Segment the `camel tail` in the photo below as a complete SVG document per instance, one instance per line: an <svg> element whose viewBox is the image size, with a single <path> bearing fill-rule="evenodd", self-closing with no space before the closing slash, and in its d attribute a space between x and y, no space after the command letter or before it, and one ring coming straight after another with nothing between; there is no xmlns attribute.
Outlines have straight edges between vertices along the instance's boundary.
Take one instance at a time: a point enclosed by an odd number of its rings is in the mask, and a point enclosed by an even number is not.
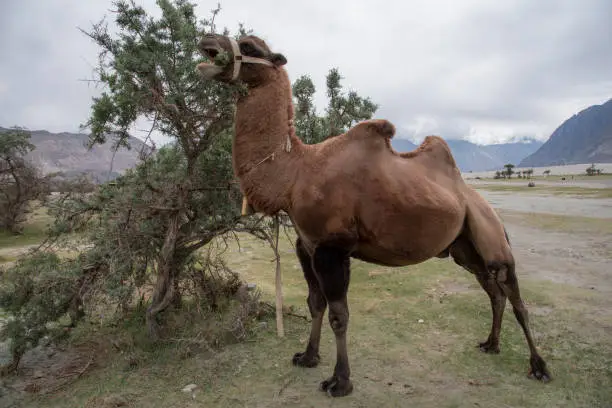
<svg viewBox="0 0 612 408"><path fill-rule="evenodd" d="M507 242L510 247L511 247L511 243L509 237L509 236L505 227L506 226L503 226L504 232L505 237Z"/></svg>

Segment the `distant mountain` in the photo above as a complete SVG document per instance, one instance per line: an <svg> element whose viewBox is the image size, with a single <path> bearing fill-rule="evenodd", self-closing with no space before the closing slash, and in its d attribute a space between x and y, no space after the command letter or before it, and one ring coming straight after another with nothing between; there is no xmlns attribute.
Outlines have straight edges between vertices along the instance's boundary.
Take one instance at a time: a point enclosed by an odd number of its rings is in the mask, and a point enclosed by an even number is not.
<svg viewBox="0 0 612 408"><path fill-rule="evenodd" d="M450 139L446 141L450 147L458 167L462 172L488 170L497 168L503 166L500 159L483 149L482 146L463 140L456 140Z"/></svg>
<svg viewBox="0 0 612 408"><path fill-rule="evenodd" d="M497 158L502 162L502 166L509 163L516 165L522 161L523 159L537 151L544 143L533 139L524 139L524 141L518 142L499 144L495 144L479 146L485 151ZM501 166L496 166L495 170ZM494 170L493 169L485 169L487 170Z"/></svg>
<svg viewBox="0 0 612 408"><path fill-rule="evenodd" d="M407 152L416 149L417 145L405 139L394 138L392 139L391 140L391 144L394 149L399 152Z"/></svg>
<svg viewBox="0 0 612 408"><path fill-rule="evenodd" d="M584 164L602 162L612 162L612 99L601 105L594 105L587 108L569 118L554 131L546 143L538 150L520 162L519 167L526 167L547 166L569 164Z"/></svg>
<svg viewBox="0 0 612 408"><path fill-rule="evenodd" d="M113 161L112 141L108 140L104 145L95 145L89 152L86 146L89 135L79 133L53 133L43 130L28 131L32 134L30 141L36 148L25 157L40 168L43 173L64 172L67 178L82 173L87 173L99 181L106 181L112 164L111 179L116 177L127 169L135 166L139 160L139 154L143 146L143 141L130 136L129 142L131 149L120 148L116 153ZM9 130L0 127L0 135Z"/></svg>
<svg viewBox="0 0 612 408"><path fill-rule="evenodd" d="M510 163L517 164L524 158L538 149L543 143L531 139L527 139L523 142L518 142L488 145L478 145L465 140L447 139L447 141L458 166L462 172L477 171L483 171L501 169L505 164ZM396 151L409 151L415 149L416 145L404 139L394 139L390 142Z"/></svg>

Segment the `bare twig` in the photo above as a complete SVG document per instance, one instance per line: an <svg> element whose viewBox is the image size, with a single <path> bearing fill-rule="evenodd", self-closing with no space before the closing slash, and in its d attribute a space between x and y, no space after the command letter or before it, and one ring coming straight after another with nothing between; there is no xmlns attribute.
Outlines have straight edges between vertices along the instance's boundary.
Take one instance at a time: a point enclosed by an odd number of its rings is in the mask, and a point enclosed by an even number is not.
<svg viewBox="0 0 612 408"><path fill-rule="evenodd" d="M215 19L221 10L221 6L220 3L217 3L217 8L213 10L211 10L212 14L212 18L210 23L211 33L215 34Z"/></svg>
<svg viewBox="0 0 612 408"><path fill-rule="evenodd" d="M297 317L298 318L303 319L308 322L312 321L311 320L308 316L296 313L293 312L285 308L282 313L287 316ZM262 305L270 309L271 310L275 310L275 306L271 304L266 302L262 302Z"/></svg>
<svg viewBox="0 0 612 408"><path fill-rule="evenodd" d="M117 142L114 148L110 163L109 168L109 170L107 174L107 182L110 181L110 177L112 172L114 161L116 154L120 146L119 142L118 144Z"/></svg>
<svg viewBox="0 0 612 408"><path fill-rule="evenodd" d="M296 376L292 376L284 382L278 392L277 396L280 397L281 395L284 391L290 384L296 380Z"/></svg>
<svg viewBox="0 0 612 408"><path fill-rule="evenodd" d="M60 390L66 386L80 378L84 374L94 361L94 355L92 354L88 362L82 369L77 372L73 372L59 376L58 378L71 378L67 381L66 381L50 390L44 393L49 394L54 393Z"/></svg>
<svg viewBox="0 0 612 408"><path fill-rule="evenodd" d="M304 321L310 322L311 320L311 319L304 315L299 314L291 312L292 311L285 311L284 313L285 315L300 318L306 320Z"/></svg>

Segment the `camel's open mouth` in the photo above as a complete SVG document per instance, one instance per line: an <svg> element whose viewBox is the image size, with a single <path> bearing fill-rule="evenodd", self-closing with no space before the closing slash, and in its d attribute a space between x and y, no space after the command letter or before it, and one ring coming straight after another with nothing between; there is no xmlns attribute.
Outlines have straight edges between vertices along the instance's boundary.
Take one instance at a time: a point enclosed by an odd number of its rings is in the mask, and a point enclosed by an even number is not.
<svg viewBox="0 0 612 408"><path fill-rule="evenodd" d="M198 45L201 54L209 60L202 62L197 65L198 72L205 78L211 79L223 72L224 68L227 64L226 58L218 58L224 51L215 38L203 38Z"/></svg>
<svg viewBox="0 0 612 408"><path fill-rule="evenodd" d="M200 49L201 54L206 57L209 61L203 63L206 63L204 64L217 65L222 65L216 59L222 51L222 50L219 46L215 45L212 45L208 46L201 46Z"/></svg>
<svg viewBox="0 0 612 408"><path fill-rule="evenodd" d="M219 50L217 48L215 48L211 47L203 49L204 53L209 59L214 60L217 55L219 54Z"/></svg>
<svg viewBox="0 0 612 408"><path fill-rule="evenodd" d="M210 59L213 63L215 59L223 49L220 45L217 39L214 35L208 35L202 38L198 44L199 49L201 54L209 59Z"/></svg>

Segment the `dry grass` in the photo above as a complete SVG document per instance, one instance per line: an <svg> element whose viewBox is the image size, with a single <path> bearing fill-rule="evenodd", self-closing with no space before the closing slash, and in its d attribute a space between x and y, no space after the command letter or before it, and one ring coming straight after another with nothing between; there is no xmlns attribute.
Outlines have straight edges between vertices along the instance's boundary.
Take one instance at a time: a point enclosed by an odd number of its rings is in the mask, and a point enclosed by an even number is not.
<svg viewBox="0 0 612 408"><path fill-rule="evenodd" d="M46 207L42 207L36 204L33 205L33 211L28 216L21 234L12 234L5 231L0 231L0 250L4 248L10 248L19 247L36 244L40 242L44 239L47 227L51 221L51 217L48 215Z"/></svg>
<svg viewBox="0 0 612 408"><path fill-rule="evenodd" d="M310 325L300 318L285 318L286 338L276 338L273 318L248 341L227 346L220 351L199 351L180 358L173 347L150 347L135 367L127 367L123 355L108 353L99 368L81 377L76 383L52 396L29 398L25 407L109 407L117 400L131 407L328 407L393 407L402 406L437 407L604 407L612 402L612 300L593 291L547 282L521 279L522 292L530 310L538 344L555 378L550 384L542 384L527 379L528 353L524 338L509 309L502 330L501 355L483 355L474 346L486 338L490 325L489 300L471 276L448 260L433 260L410 268L388 269L354 261L349 299L351 310L349 334L349 353L355 390L352 395L333 401L317 390L318 383L333 371L335 349L332 332L325 324L321 347L321 366L311 369L292 367L290 357L305 347ZM241 251L235 246L227 254L228 262L250 282L255 282L268 300L274 300L272 251L264 244L245 237ZM306 315L306 288L290 240L284 239L281 246L285 302ZM198 386L194 393L184 393L180 390L191 382Z"/></svg>
<svg viewBox="0 0 612 408"><path fill-rule="evenodd" d="M565 232L577 234L602 235L612 235L612 222L608 219L597 218L593 217L560 215L543 213L530 213L503 209L503 210L498 209L497 211L505 221L510 223L524 226L533 227L549 231Z"/></svg>

